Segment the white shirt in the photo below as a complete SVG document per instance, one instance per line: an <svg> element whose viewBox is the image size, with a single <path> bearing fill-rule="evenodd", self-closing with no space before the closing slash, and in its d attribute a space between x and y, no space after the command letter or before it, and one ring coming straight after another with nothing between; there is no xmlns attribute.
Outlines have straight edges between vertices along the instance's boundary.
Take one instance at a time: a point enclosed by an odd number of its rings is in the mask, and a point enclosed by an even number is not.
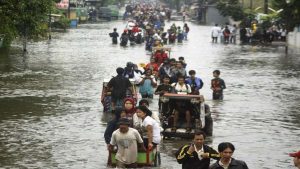
<svg viewBox="0 0 300 169"><path fill-rule="evenodd" d="M133 126L136 127L141 127L143 123L142 119L138 117L136 113L134 113L133 118ZM160 124L160 120L157 112L153 111L152 114L152 116L151 117Z"/></svg>
<svg viewBox="0 0 300 169"><path fill-rule="evenodd" d="M214 26L212 29L212 37L218 37L220 32L221 32L221 28L217 26Z"/></svg>
<svg viewBox="0 0 300 169"><path fill-rule="evenodd" d="M140 135L136 129L132 128L129 127L129 129L127 133L121 133L119 129L113 132L110 144L112 145L116 145L118 146L118 150L116 155L116 159L123 163L127 164L131 164L136 162L137 160L138 149L137 148L137 142L139 143L143 143L143 141Z"/></svg>
<svg viewBox="0 0 300 169"><path fill-rule="evenodd" d="M195 150L198 155L198 157L201 161L202 159L202 155L201 157L202 153L204 153L204 150L202 145L201 149L197 150L197 147L194 145Z"/></svg>
<svg viewBox="0 0 300 169"><path fill-rule="evenodd" d="M230 31L232 36L235 36L237 34L237 30L236 27L231 27Z"/></svg>
<svg viewBox="0 0 300 169"><path fill-rule="evenodd" d="M136 73L134 70L134 79L133 77L135 84L136 84L140 83L141 79L141 75L142 76L140 73Z"/></svg>
<svg viewBox="0 0 300 169"><path fill-rule="evenodd" d="M174 87L174 88L178 95L179 94L187 94L191 93L191 88L189 84L183 84L182 86L178 83L174 83L170 86Z"/></svg>
<svg viewBox="0 0 300 169"><path fill-rule="evenodd" d="M281 35L281 36L285 37L286 35L286 30L281 29L280 31Z"/></svg>
<svg viewBox="0 0 300 169"><path fill-rule="evenodd" d="M153 130L153 139L152 141L157 144L159 144L161 140L160 132L160 128L158 123L154 119L149 116L147 116L143 121L142 125L146 128L149 125L151 125Z"/></svg>
<svg viewBox="0 0 300 169"><path fill-rule="evenodd" d="M219 161L219 165L225 169L228 169L231 162L231 158L229 162L227 165L226 165L221 162L221 160Z"/></svg>
<svg viewBox="0 0 300 169"><path fill-rule="evenodd" d="M160 36L159 36L156 32L153 36L154 39L157 40L162 40Z"/></svg>

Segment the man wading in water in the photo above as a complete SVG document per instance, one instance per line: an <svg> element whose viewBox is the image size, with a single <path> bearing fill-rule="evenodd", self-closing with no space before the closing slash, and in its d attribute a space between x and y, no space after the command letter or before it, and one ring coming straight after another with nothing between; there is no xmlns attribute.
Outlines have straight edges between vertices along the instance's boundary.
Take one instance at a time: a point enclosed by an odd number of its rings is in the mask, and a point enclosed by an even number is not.
<svg viewBox="0 0 300 169"><path fill-rule="evenodd" d="M137 142L139 143L141 147L142 147L144 151L145 149L143 145L143 140L137 130L133 128L129 127L130 123L129 119L123 118L119 120L119 129L113 132L111 140L109 147L109 150L112 151L114 146L117 146L118 149L116 155L116 164L118 168L136 168L137 166L136 161L137 163L137 157L138 153Z"/></svg>
<svg viewBox="0 0 300 169"><path fill-rule="evenodd" d="M132 94L132 85L128 79L124 77L123 78L124 69L119 67L119 68L116 69L118 75L117 76L112 78L109 82L107 86L112 89L112 95L111 93L112 101L112 110L115 110L115 108L117 105L121 107L123 102L123 100L126 96L126 93L128 89L129 89Z"/></svg>
<svg viewBox="0 0 300 169"><path fill-rule="evenodd" d="M223 89L226 89L226 86L224 80L219 77L220 75L220 71L218 70L217 70L213 71L214 80L213 78L211 81L211 88L213 91L213 100L223 100Z"/></svg>
<svg viewBox="0 0 300 169"><path fill-rule="evenodd" d="M112 43L114 44L118 44L118 40L119 34L118 35L117 30L118 29L114 28L112 33L109 33L109 35L112 39Z"/></svg>
<svg viewBox="0 0 300 169"><path fill-rule="evenodd" d="M219 155L217 151L208 146L204 144L205 136L204 132L200 131L199 132L195 132L194 138L192 144L183 146L177 151L175 155L176 155L177 162L182 165L182 169L209 169L210 162L210 158L216 159L217 160L219 159Z"/></svg>

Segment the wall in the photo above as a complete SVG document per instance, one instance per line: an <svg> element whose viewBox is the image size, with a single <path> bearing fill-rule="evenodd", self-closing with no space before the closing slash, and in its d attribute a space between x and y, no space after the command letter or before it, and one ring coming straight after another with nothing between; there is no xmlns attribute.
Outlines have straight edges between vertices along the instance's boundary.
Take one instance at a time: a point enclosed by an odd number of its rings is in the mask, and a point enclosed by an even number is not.
<svg viewBox="0 0 300 169"><path fill-rule="evenodd" d="M296 54L300 54L300 26L298 27L296 27L293 32L289 32L287 42L288 45L289 53Z"/></svg>
<svg viewBox="0 0 300 169"><path fill-rule="evenodd" d="M220 25L225 25L226 22L229 22L229 18L227 17L223 17L219 12L214 5L208 5L207 7L206 20L206 24L209 25L219 24Z"/></svg>

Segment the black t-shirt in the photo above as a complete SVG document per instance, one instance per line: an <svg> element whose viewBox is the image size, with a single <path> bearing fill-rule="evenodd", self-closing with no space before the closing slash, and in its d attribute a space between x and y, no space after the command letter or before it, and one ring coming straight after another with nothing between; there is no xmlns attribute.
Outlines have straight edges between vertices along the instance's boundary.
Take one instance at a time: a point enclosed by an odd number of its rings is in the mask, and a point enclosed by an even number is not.
<svg viewBox="0 0 300 169"><path fill-rule="evenodd" d="M120 75L119 75L115 77L114 77L109 81L108 86L110 88L112 88L112 97L115 99L122 99L126 97L126 92L128 88L132 86L132 85L129 80L129 79L126 78Z"/></svg>
<svg viewBox="0 0 300 169"><path fill-rule="evenodd" d="M159 92L164 91L170 93L172 92L172 86L171 85L161 84L157 87L157 88L155 92ZM162 95L161 93L160 95Z"/></svg>
<svg viewBox="0 0 300 169"><path fill-rule="evenodd" d="M112 39L117 39L118 36L119 38L119 34L116 32L112 32L111 34L110 32L110 37L114 38Z"/></svg>

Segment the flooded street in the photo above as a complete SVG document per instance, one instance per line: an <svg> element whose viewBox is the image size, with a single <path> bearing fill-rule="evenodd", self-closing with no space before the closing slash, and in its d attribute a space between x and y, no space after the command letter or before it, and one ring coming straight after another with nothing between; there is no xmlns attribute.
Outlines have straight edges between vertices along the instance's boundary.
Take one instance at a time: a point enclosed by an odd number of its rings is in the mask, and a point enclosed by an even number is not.
<svg viewBox="0 0 300 169"><path fill-rule="evenodd" d="M129 60L137 64L149 62L149 56L142 45L123 48L118 45L113 46L108 35L115 26L120 34L125 25L124 21L105 22L107 23L81 25L76 29L72 29L63 34L54 34L52 40L32 43L28 46L28 54L24 55L18 50L13 50L9 53L0 52L0 168L86 168L90 169L105 168L107 159L107 151L103 136L106 124L102 119L103 114L100 99L103 79L109 79L115 74L115 69L119 66L124 67ZM201 26L189 23L191 31L188 40L181 45L173 45L171 57L185 56L188 70L195 69L198 76L202 77L204 84L202 92L211 108L214 121L213 137L208 138L208 144L216 149L219 143L225 141L231 142L237 147L233 157L246 161L250 169L284 169L293 168L292 159L287 154L300 149L300 57L292 56L286 57L282 48L214 44L210 43L210 26ZM188 141L175 141L165 140L161 147L162 157L162 166L177 169L181 168L172 154L179 146ZM224 102L216 102L211 100L210 80L214 69L221 69L221 77L225 80L227 88L224 92ZM151 110L157 110L157 97L151 104ZM183 22L175 22L182 27Z"/></svg>

